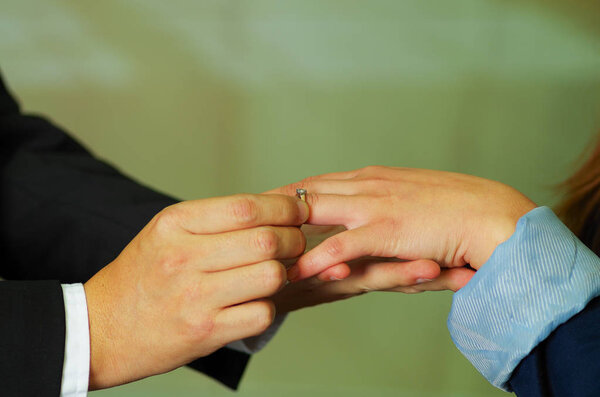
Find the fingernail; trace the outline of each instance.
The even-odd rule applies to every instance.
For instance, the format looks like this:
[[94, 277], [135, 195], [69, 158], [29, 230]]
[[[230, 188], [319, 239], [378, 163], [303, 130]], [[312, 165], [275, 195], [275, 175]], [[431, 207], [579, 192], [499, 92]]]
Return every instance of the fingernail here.
[[433, 279], [422, 278], [418, 278], [416, 281], [416, 284], [420, 284], [428, 282], [433, 281]]
[[338, 278], [334, 276], [330, 276], [329, 279], [329, 281], [339, 281], [343, 279], [339, 278]]
[[297, 278], [299, 274], [299, 270], [297, 266], [293, 266], [287, 270], [287, 277], [289, 281], [293, 281]]
[[299, 200], [297, 200], [297, 204], [299, 209], [300, 219], [300, 223], [304, 223], [308, 220], [309, 214], [309, 207], [307, 203], [303, 201]]

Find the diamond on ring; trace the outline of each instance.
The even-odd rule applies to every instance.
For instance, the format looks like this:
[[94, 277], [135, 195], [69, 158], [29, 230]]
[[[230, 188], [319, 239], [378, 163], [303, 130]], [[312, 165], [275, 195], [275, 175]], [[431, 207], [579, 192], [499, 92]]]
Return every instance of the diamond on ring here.
[[296, 189], [296, 197], [305, 202], [306, 202], [306, 197], [307, 191], [306, 189], [298, 188], [300, 189]]

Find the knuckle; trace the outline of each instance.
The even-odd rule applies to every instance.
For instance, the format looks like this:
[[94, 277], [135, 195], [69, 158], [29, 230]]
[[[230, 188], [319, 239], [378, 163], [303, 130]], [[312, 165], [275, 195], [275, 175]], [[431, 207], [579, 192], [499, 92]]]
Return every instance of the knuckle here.
[[279, 248], [279, 238], [275, 230], [271, 227], [262, 227], [257, 229], [255, 237], [255, 248], [262, 254], [271, 257], [277, 253]]
[[191, 306], [200, 302], [205, 302], [210, 300], [221, 290], [222, 286], [217, 283], [212, 282], [204, 277], [201, 277], [193, 281], [193, 287], [189, 287], [190, 294], [188, 294], [187, 299], [188, 304]]
[[260, 334], [270, 327], [273, 322], [276, 312], [275, 306], [273, 302], [269, 300], [265, 300], [257, 302], [257, 308], [255, 318], [255, 324]]
[[264, 283], [266, 290], [265, 292], [270, 295], [278, 291], [285, 283], [287, 279], [287, 274], [285, 268], [283, 264], [277, 261], [269, 261], [264, 263], [263, 272], [263, 277]]
[[165, 208], [155, 215], [153, 219], [154, 230], [159, 233], [167, 233], [173, 230], [173, 228], [177, 225], [178, 219], [178, 211], [176, 205], [172, 205]]
[[185, 332], [187, 336], [191, 343], [196, 344], [201, 343], [207, 340], [213, 333], [215, 326], [215, 320], [214, 316], [208, 313], [204, 313], [199, 316], [195, 316], [191, 318], [187, 318], [184, 322], [184, 326]]
[[460, 279], [456, 279], [458, 278], [453, 274], [452, 274], [448, 281], [443, 285], [444, 289], [450, 290], [454, 292], [457, 292], [463, 285]]
[[176, 248], [171, 247], [166, 249], [160, 256], [159, 264], [161, 269], [164, 274], [169, 275], [181, 270], [189, 260], [188, 254], [184, 250]]
[[236, 223], [242, 225], [242, 226], [254, 224], [258, 218], [259, 213], [257, 204], [254, 198], [250, 195], [236, 195], [233, 199], [229, 206], [229, 213]]
[[281, 204], [277, 209], [277, 216], [281, 224], [292, 224], [296, 223], [299, 217], [299, 209], [296, 203], [296, 198], [289, 196], [283, 196]]
[[364, 176], [376, 176], [381, 175], [381, 174], [386, 168], [387, 167], [376, 165], [371, 165], [363, 168], [359, 170], [359, 174], [360, 174]]
[[359, 171], [363, 174], [372, 174], [377, 171], [377, 167], [379, 167], [374, 165], [370, 165], [365, 167], [364, 167]]
[[326, 244], [325, 248], [328, 255], [335, 258], [341, 256], [344, 252], [344, 244], [342, 240], [337, 236], [333, 236], [327, 240], [325, 244]]
[[183, 301], [187, 304], [196, 301], [199, 297], [200, 291], [204, 288], [200, 284], [202, 283], [189, 283], [180, 288], [182, 289], [181, 293]]
[[298, 228], [293, 228], [294, 232], [292, 233], [296, 234], [292, 237], [294, 240], [294, 249], [291, 253], [291, 255], [295, 256], [299, 256], [304, 253], [307, 243], [306, 237], [302, 231]]

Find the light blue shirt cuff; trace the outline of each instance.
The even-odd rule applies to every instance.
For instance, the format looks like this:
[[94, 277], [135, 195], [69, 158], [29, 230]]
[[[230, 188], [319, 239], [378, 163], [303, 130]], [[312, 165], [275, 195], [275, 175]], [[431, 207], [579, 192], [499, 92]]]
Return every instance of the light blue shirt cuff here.
[[474, 276], [470, 282], [454, 295], [452, 306], [448, 319], [448, 326], [452, 339], [457, 347], [485, 378], [496, 387], [510, 392], [508, 381], [513, 371], [522, 359], [557, 327], [582, 310], [590, 300], [600, 295], [600, 259], [581, 242], [556, 216], [548, 207], [539, 207], [526, 214], [518, 221], [515, 233], [508, 240], [497, 247], [490, 258]]

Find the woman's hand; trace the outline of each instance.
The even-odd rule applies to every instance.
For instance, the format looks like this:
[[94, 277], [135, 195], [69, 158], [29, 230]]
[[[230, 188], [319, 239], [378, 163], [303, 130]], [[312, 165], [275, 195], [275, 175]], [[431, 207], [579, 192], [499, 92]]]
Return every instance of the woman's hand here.
[[207, 355], [230, 342], [259, 334], [269, 327], [274, 317], [274, 304], [267, 299], [281, 289], [286, 281], [285, 268], [279, 260], [296, 257], [305, 251], [305, 239], [298, 226], [307, 220], [308, 206], [295, 198], [280, 195], [240, 195], [179, 203], [167, 208], [156, 215], [115, 260], [85, 283], [89, 315], [91, 348], [90, 389], [113, 386], [174, 369], [199, 357]]
[[303, 255], [288, 272], [290, 280], [300, 280], [324, 272], [320, 278], [327, 279], [335, 271], [337, 275], [348, 273], [345, 265], [348, 261], [366, 256], [386, 257], [412, 261], [422, 259], [429, 259], [443, 267], [462, 267], [468, 264], [476, 270], [484, 264], [498, 244], [506, 240], [513, 234], [518, 218], [537, 206], [517, 190], [501, 183], [463, 174], [428, 170], [373, 166], [353, 171], [329, 174], [306, 179], [300, 182], [277, 189], [272, 192], [294, 195], [296, 188], [308, 189], [307, 198], [311, 211], [308, 223], [316, 225], [344, 225], [348, 230], [330, 237], [317, 247]]
[[[434, 262], [426, 259], [404, 262], [389, 260], [383, 258], [365, 257], [348, 262], [350, 274], [346, 279], [335, 281], [325, 281], [320, 277], [314, 276], [287, 285], [271, 298], [275, 304], [277, 313], [282, 314], [303, 308], [345, 299], [369, 292], [380, 291], [402, 292], [412, 294], [428, 291], [447, 290], [457, 291], [469, 281], [475, 272], [466, 268], [442, 269]], [[428, 273], [429, 279], [421, 276]]]
[[[325, 277], [321, 275], [315, 276], [293, 283], [288, 284], [280, 291], [272, 297], [278, 314], [286, 313], [291, 311], [324, 303], [332, 302], [374, 291], [388, 291], [408, 293], [417, 293], [426, 291], [449, 290], [456, 291], [464, 286], [476, 272], [466, 268], [441, 269], [438, 264], [430, 260], [403, 261], [379, 257], [364, 257], [349, 262], [348, 265], [335, 266], [326, 271], [330, 274]], [[347, 230], [343, 227], [336, 227], [303, 225], [302, 229], [307, 239], [307, 250], [312, 249], [328, 238]], [[295, 260], [282, 261], [293, 265]]]

